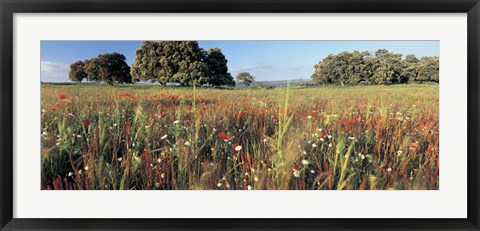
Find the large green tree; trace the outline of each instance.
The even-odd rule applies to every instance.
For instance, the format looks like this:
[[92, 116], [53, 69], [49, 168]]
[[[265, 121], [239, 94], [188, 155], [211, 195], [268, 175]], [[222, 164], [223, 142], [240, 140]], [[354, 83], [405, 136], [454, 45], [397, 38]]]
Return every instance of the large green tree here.
[[402, 54], [398, 54], [392, 53], [385, 49], [380, 49], [375, 52], [375, 56], [378, 61], [375, 71], [372, 77], [375, 83], [380, 84], [393, 84], [401, 82], [401, 74], [403, 70], [402, 61]]
[[342, 52], [335, 55], [331, 54], [318, 63], [314, 65], [314, 72], [311, 77], [315, 84], [319, 85], [326, 84], [345, 85], [368, 84], [394, 84], [414, 82], [438, 82], [438, 74], [439, 66], [438, 57], [425, 57], [420, 60], [413, 55], [408, 55], [402, 60], [402, 54], [389, 52], [387, 49], [378, 49], [372, 57], [369, 52], [361, 52], [357, 51], [351, 52]]
[[136, 55], [133, 63], [130, 70], [131, 75], [134, 81], [146, 81], [157, 82], [161, 84], [165, 84], [170, 81], [173, 75], [173, 70], [171, 70], [171, 66], [170, 61], [165, 53], [164, 49], [161, 46], [160, 42], [148, 41], [144, 41], [141, 45], [136, 51]]
[[439, 58], [437, 57], [424, 57], [419, 61], [417, 70], [418, 74], [416, 81], [417, 82], [439, 82]]
[[87, 76], [87, 81], [101, 82], [100, 71], [100, 64], [97, 58], [92, 58], [84, 61], [84, 70]]
[[418, 64], [420, 60], [414, 55], [412, 54], [408, 54], [410, 55], [406, 55], [404, 61], [404, 66], [402, 74], [402, 82], [407, 82], [411, 83], [415, 82], [418, 74]]
[[103, 82], [112, 85], [123, 83], [132, 83], [132, 79], [130, 73], [130, 68], [126, 62], [126, 58], [123, 54], [115, 53], [108, 53], [104, 54], [101, 54], [94, 58], [83, 61], [78, 61], [70, 65], [70, 69], [69, 78], [73, 81], [80, 81], [86, 78], [87, 80], [97, 82]]
[[77, 61], [71, 64], [70, 65], [69, 79], [72, 81], [76, 82], [80, 82], [88, 77], [84, 69], [85, 63], [86, 62], [81, 61]]
[[204, 61], [207, 53], [200, 47], [196, 41], [145, 41], [136, 51], [136, 55], [131, 68], [131, 74], [134, 80], [157, 82], [161, 84], [165, 84], [171, 82], [175, 82], [184, 85], [200, 85], [208, 82], [208, 66]]
[[136, 56], [131, 68], [131, 74], [134, 80], [157, 82], [164, 85], [168, 83], [179, 83], [180, 85], [187, 86], [208, 84], [212, 86], [218, 86], [225, 85], [234, 86], [235, 84], [232, 76], [228, 71], [227, 60], [219, 48], [212, 48], [206, 51], [200, 47], [196, 41], [145, 41], [136, 51]]
[[228, 71], [227, 62], [229, 61], [225, 57], [220, 48], [210, 48], [207, 53], [207, 57], [206, 57], [205, 61], [208, 66], [208, 83], [212, 86], [220, 86], [224, 85], [231, 86], [235, 86], [235, 82], [232, 76]]
[[108, 53], [106, 54], [100, 54], [97, 59], [99, 66], [99, 70], [101, 81], [102, 81], [111, 85], [122, 83], [133, 83], [132, 78], [130, 74], [130, 68], [126, 62], [126, 58], [123, 54], [115, 53]]
[[332, 70], [335, 60], [335, 56], [331, 54], [325, 58], [319, 62], [320, 63], [314, 65], [314, 72], [311, 77], [316, 85], [333, 84], [333, 79], [337, 76], [333, 73], [329, 71]]
[[369, 68], [369, 64], [366, 62], [366, 58], [371, 56], [368, 52], [363, 52], [355, 51], [351, 53], [349, 52], [342, 52], [336, 55], [330, 55], [314, 66], [315, 71], [312, 78], [316, 84], [327, 84], [350, 85], [354, 85], [363, 82], [368, 81], [371, 72]]

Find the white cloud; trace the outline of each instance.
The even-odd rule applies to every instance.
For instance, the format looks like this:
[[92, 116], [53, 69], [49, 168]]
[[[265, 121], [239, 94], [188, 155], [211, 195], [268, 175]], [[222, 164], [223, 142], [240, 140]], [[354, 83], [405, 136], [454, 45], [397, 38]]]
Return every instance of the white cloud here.
[[230, 71], [233, 73], [248, 72], [263, 71], [267, 71], [275, 69], [276, 68], [272, 65], [265, 64], [261, 64], [259, 65], [251, 65], [236, 67], [231, 68]]
[[248, 71], [246, 72], [263, 71], [282, 71], [297, 72], [309, 67], [301, 66], [276, 66], [268, 64], [263, 64], [261, 65], [252, 65], [236, 67], [231, 68], [230, 71], [234, 73]]
[[51, 82], [61, 82], [68, 81], [69, 65], [61, 63], [58, 63], [50, 61], [41, 61], [41, 79], [42, 81]]

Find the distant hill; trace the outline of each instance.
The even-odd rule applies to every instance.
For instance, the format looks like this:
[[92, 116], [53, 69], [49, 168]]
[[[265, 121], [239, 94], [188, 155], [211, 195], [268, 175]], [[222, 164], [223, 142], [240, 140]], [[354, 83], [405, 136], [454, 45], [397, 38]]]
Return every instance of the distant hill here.
[[[288, 83], [290, 83], [290, 86], [297, 86], [301, 85], [302, 86], [309, 85], [313, 85], [313, 81], [309, 79], [296, 79], [292, 80], [288, 80], [268, 81], [258, 81], [256, 82], [258, 85], [258, 83], [265, 86], [282, 87], [287, 87]], [[245, 88], [247, 87], [243, 84], [237, 82], [235, 88]], [[255, 85], [255, 83], [250, 86], [251, 87]]]
[[313, 81], [309, 79], [295, 79], [293, 80], [288, 80], [270, 81], [261, 81], [261, 83], [271, 86], [282, 87], [286, 87], [289, 82], [291, 86], [302, 85], [306, 85], [313, 84]]

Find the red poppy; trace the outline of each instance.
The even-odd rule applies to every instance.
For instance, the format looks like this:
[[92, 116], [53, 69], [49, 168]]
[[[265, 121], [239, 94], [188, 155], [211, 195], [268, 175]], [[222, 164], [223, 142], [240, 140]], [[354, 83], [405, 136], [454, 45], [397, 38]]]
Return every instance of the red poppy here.
[[164, 112], [162, 111], [160, 111], [157, 115], [158, 118], [163, 118], [164, 116]]
[[409, 146], [410, 146], [410, 149], [417, 149], [419, 147], [419, 143], [417, 142], [411, 142]]
[[155, 107], [159, 105], [157, 102], [153, 102], [153, 106]]
[[60, 93], [55, 96], [59, 99], [66, 99], [66, 95], [64, 93]]
[[232, 147], [234, 149], [235, 149], [240, 145], [236, 144], [233, 144]]
[[83, 121], [82, 122], [82, 126], [86, 127], [89, 126], [90, 122], [89, 120], [85, 120]]
[[297, 165], [295, 163], [292, 167], [292, 170], [297, 171], [299, 171], [299, 169]]
[[223, 132], [220, 132], [218, 135], [218, 137], [224, 140], [231, 140], [231, 136]]
[[377, 135], [378, 137], [382, 137], [383, 136], [383, 132], [378, 132]]

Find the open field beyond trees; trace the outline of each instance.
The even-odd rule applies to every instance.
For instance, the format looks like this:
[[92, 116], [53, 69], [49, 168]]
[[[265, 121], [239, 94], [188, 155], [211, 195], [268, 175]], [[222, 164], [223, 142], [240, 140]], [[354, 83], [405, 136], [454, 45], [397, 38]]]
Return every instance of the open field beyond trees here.
[[283, 190], [290, 189], [308, 190], [353, 189], [439, 189], [439, 98], [438, 85], [403, 84], [387, 86], [331, 86], [307, 88], [244, 89], [228, 90], [197, 88], [166, 87], [147, 85], [122, 86], [88, 85], [42, 85], [41, 139], [42, 189], [177, 189]]

